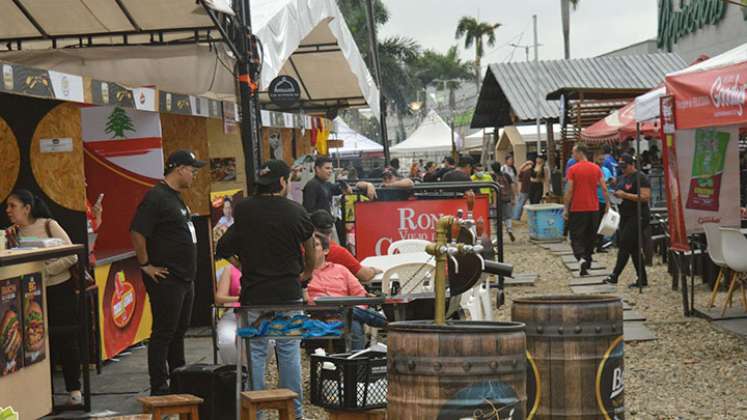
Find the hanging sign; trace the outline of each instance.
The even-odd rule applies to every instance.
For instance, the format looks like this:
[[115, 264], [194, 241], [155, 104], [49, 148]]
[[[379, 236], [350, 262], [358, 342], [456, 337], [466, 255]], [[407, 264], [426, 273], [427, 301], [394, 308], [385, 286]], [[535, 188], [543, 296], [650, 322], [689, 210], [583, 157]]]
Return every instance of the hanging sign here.
[[276, 105], [282, 108], [288, 108], [293, 106], [300, 100], [300, 87], [297, 81], [293, 77], [285, 75], [281, 75], [272, 80], [268, 89], [268, 94], [271, 101]]
[[689, 245], [685, 228], [684, 211], [682, 206], [675, 138], [674, 131], [670, 129], [674, 126], [674, 98], [671, 96], [665, 96], [660, 99], [661, 114], [660, 114], [662, 131], [663, 159], [665, 178], [665, 189], [667, 196], [667, 202], [669, 218], [668, 226], [670, 235], [670, 248], [675, 250], [684, 251], [689, 251]]

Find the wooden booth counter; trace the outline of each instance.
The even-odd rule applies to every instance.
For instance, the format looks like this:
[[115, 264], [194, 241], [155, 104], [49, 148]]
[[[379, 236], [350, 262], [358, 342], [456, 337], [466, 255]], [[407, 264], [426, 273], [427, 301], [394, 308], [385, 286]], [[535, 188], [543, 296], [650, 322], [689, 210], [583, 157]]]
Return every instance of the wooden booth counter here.
[[[50, 376], [50, 366], [46, 296], [44, 284], [43, 260], [77, 254], [80, 260], [85, 261], [85, 251], [83, 245], [67, 245], [56, 247], [0, 251], [0, 343], [0, 410], [10, 407], [22, 418], [38, 418], [53, 412], [52, 380]], [[84, 388], [88, 392], [90, 385], [87, 370], [84, 366]], [[90, 404], [90, 394], [87, 392], [87, 403]]]

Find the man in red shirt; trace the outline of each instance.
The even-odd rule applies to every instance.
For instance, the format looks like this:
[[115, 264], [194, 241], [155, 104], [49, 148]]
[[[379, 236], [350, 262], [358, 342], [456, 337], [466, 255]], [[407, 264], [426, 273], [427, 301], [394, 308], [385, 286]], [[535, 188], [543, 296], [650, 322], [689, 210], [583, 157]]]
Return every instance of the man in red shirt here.
[[316, 231], [324, 235], [330, 239], [330, 244], [329, 251], [326, 256], [326, 261], [345, 266], [361, 283], [368, 283], [382, 271], [375, 268], [363, 266], [360, 263], [348, 250], [331, 240], [335, 220], [331, 214], [326, 210], [320, 209], [311, 213], [310, 217]]
[[580, 262], [580, 275], [588, 275], [588, 270], [591, 266], [593, 252], [596, 239], [596, 230], [599, 223], [599, 201], [596, 188], [601, 187], [603, 195], [607, 204], [605, 211], [609, 208], [609, 204], [607, 189], [600, 168], [588, 159], [589, 153], [587, 146], [580, 143], [573, 147], [573, 156], [577, 163], [567, 171], [567, 187], [564, 197], [564, 218], [568, 224], [570, 234], [571, 244], [575, 258]]

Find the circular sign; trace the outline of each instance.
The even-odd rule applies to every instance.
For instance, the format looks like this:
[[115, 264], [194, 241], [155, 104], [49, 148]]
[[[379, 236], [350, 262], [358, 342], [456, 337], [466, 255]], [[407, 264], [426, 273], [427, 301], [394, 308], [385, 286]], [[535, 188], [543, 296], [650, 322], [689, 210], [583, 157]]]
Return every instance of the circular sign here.
[[596, 395], [597, 403], [603, 418], [607, 420], [624, 418], [624, 383], [623, 379], [624, 351], [624, 341], [622, 335], [612, 342], [602, 359], [597, 370], [596, 381]]
[[286, 108], [294, 106], [300, 100], [300, 87], [297, 81], [293, 77], [285, 75], [281, 75], [272, 80], [269, 86], [268, 93], [270, 100], [276, 105], [282, 108]]

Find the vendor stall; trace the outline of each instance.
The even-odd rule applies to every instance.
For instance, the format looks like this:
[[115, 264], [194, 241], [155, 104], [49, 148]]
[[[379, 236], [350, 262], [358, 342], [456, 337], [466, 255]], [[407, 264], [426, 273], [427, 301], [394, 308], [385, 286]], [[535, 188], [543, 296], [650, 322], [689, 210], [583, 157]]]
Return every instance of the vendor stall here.
[[440, 161], [445, 155], [451, 155], [453, 150], [460, 151], [463, 145], [462, 137], [457, 133], [452, 131], [449, 126], [435, 111], [431, 110], [418, 127], [407, 139], [391, 148], [391, 153], [393, 157], [416, 159], [427, 159], [436, 161]]

